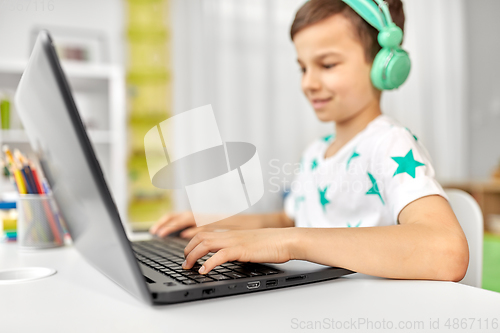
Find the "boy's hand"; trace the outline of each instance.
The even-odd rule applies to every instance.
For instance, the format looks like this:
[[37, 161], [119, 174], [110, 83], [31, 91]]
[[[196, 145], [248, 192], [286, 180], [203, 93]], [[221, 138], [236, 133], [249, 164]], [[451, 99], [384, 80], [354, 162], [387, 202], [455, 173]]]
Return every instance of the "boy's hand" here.
[[168, 214], [161, 218], [160, 221], [150, 228], [150, 233], [161, 237], [165, 237], [174, 232], [187, 228], [187, 229], [180, 233], [180, 237], [185, 238], [191, 238], [200, 232], [226, 231], [228, 230], [255, 229], [263, 227], [259, 217], [257, 215], [239, 216], [234, 216], [230, 218], [213, 223], [198, 227], [197, 226], [192, 212], [186, 211], [188, 212]]
[[150, 233], [156, 235], [160, 237], [164, 237], [174, 232], [184, 229], [188, 227], [196, 226], [196, 224], [193, 213], [186, 211], [188, 212], [176, 213], [168, 214], [164, 216], [154, 225], [149, 229]]
[[186, 247], [184, 253], [186, 258], [182, 268], [191, 269], [197, 260], [210, 252], [216, 253], [206, 261], [199, 271], [200, 274], [206, 274], [215, 267], [229, 261], [235, 261], [261, 263], [283, 263], [296, 258], [293, 252], [295, 242], [296, 228], [265, 228], [267, 229], [244, 230], [240, 230], [221, 232], [201, 232], [195, 235]]

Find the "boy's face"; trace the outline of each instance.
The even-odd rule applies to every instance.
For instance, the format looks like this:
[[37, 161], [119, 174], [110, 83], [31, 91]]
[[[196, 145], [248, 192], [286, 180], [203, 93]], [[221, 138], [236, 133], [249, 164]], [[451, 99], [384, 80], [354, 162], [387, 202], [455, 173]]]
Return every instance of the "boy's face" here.
[[294, 38], [294, 42], [298, 56], [298, 61], [303, 72], [302, 83], [302, 89], [314, 108], [317, 116], [322, 121], [327, 122], [332, 121], [339, 123], [349, 120], [371, 106], [378, 105], [380, 94], [373, 86], [370, 79], [371, 64], [366, 61], [364, 48], [361, 43], [355, 36], [354, 27], [349, 20], [342, 15], [336, 15], [305, 28], [297, 33]]

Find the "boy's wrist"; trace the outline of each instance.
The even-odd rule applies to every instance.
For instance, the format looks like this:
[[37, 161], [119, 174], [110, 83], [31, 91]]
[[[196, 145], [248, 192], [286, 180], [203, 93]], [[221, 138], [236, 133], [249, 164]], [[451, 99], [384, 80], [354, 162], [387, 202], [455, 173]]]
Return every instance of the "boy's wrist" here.
[[306, 260], [306, 251], [307, 247], [305, 233], [305, 228], [290, 227], [284, 229], [285, 233], [286, 241], [286, 247], [289, 254], [290, 260]]

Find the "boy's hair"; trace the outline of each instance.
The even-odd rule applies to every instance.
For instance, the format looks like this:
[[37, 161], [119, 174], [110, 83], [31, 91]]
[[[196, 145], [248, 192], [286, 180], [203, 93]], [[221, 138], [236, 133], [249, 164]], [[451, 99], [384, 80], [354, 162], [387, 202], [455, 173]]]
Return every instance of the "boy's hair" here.
[[[310, 0], [303, 5], [298, 11], [291, 28], [291, 37], [292, 41], [297, 33], [303, 29], [313, 24], [317, 23], [334, 15], [341, 14], [349, 20], [355, 29], [355, 34], [359, 39], [365, 50], [365, 55], [368, 62], [372, 62], [381, 48], [377, 39], [379, 31], [368, 23], [346, 4], [341, 0]], [[404, 31], [405, 17], [402, 0], [386, 0], [394, 23]]]

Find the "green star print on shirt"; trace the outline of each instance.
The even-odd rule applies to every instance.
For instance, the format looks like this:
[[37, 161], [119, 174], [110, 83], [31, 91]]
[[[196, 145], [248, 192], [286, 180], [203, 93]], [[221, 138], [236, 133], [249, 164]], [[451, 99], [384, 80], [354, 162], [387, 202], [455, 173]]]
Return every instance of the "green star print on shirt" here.
[[368, 175], [372, 184], [372, 188], [365, 194], [368, 195], [378, 195], [384, 206], [385, 204], [385, 203], [382, 197], [378, 188], [377, 182], [371, 173], [368, 172]]
[[314, 159], [312, 162], [311, 166], [311, 170], [315, 170], [318, 166], [318, 162], [317, 159]]
[[410, 129], [408, 128], [404, 128], [414, 137], [415, 141], [418, 141], [418, 137], [412, 133]]
[[328, 135], [322, 138], [323, 140], [323, 141], [327, 142], [331, 141], [334, 137], [334, 136], [335, 135], [332, 134]]
[[331, 203], [326, 197], [326, 193], [328, 190], [329, 186], [326, 186], [323, 190], [320, 188], [318, 188], [318, 192], [320, 197], [320, 202], [322, 206], [324, 212], [326, 212], [326, 205]]
[[398, 162], [398, 167], [396, 171], [393, 176], [394, 177], [399, 174], [406, 173], [412, 177], [413, 178], [415, 178], [416, 167], [424, 166], [426, 165], [422, 163], [415, 160], [413, 155], [413, 151], [411, 149], [406, 155], [405, 157], [391, 157], [397, 164]]
[[361, 155], [356, 152], [356, 150], [355, 148], [351, 156], [348, 160], [346, 168], [347, 171], [349, 168], [349, 166], [351, 162], [354, 158], [356, 158], [360, 156]]

